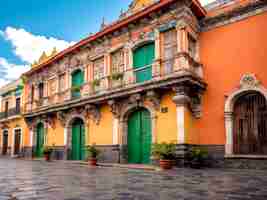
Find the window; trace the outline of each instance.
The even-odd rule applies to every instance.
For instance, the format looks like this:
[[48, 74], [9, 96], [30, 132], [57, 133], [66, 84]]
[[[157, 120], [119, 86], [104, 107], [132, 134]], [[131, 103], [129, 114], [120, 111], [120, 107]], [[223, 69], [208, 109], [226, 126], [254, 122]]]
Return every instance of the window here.
[[95, 80], [100, 79], [104, 77], [104, 57], [101, 58], [96, 60], [95, 59], [93, 66], [93, 72], [94, 78]]
[[177, 33], [176, 29], [172, 29], [163, 33], [163, 51], [164, 69], [164, 73], [167, 74], [171, 73], [173, 71], [174, 59], [177, 52]]
[[31, 102], [33, 102], [35, 97], [34, 98], [35, 93], [34, 95], [35, 91], [35, 88], [33, 84], [31, 87]]
[[4, 111], [5, 113], [5, 117], [9, 116], [8, 115], [9, 103], [7, 100], [5, 103], [5, 111]]
[[111, 67], [112, 73], [118, 73], [123, 72], [124, 62], [124, 54], [123, 49], [119, 49], [121, 50], [117, 50], [116, 52], [112, 53], [111, 58]]
[[65, 89], [65, 74], [63, 74], [59, 76], [59, 92], [63, 92]]
[[16, 113], [20, 113], [20, 110], [21, 98], [16, 98], [16, 106], [15, 110], [16, 108]]
[[80, 97], [81, 93], [80, 94], [81, 90], [81, 87], [84, 83], [84, 74], [82, 70], [79, 69], [75, 71], [72, 74], [72, 97], [77, 98], [75, 97]]
[[39, 95], [39, 99], [42, 99], [44, 96], [44, 84], [43, 83], [39, 83], [38, 88]]
[[197, 49], [197, 43], [195, 39], [190, 35], [188, 37], [189, 48], [188, 46], [189, 50], [188, 48], [189, 54], [192, 58], [194, 58], [196, 57]]

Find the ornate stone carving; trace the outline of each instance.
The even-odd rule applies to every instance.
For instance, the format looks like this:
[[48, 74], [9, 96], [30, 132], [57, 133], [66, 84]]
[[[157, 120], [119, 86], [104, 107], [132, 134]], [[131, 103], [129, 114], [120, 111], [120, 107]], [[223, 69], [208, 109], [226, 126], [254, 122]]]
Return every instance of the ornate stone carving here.
[[255, 88], [259, 86], [260, 84], [260, 82], [259, 82], [254, 74], [245, 74], [241, 79], [240, 83], [240, 87], [243, 89], [244, 88]]
[[177, 105], [185, 105], [190, 104], [191, 100], [188, 94], [189, 90], [189, 88], [185, 86], [176, 86], [178, 87], [174, 87], [173, 89], [176, 93], [176, 94], [173, 98], [173, 102]]
[[64, 111], [60, 111], [58, 112], [57, 113], [57, 118], [60, 122], [63, 127], [65, 127], [67, 118], [67, 113]]
[[121, 114], [121, 112], [122, 104], [117, 101], [113, 100], [109, 100], [111, 101], [108, 101], [108, 105], [110, 106], [112, 114], [113, 114], [115, 118], [119, 118]]
[[155, 110], [159, 110], [160, 108], [160, 102], [161, 100], [160, 95], [153, 90], [149, 91], [146, 93], [147, 100], [151, 102], [155, 109]]
[[190, 106], [192, 113], [195, 118], [201, 118], [202, 114], [202, 95], [200, 94], [196, 94], [196, 95], [191, 97]]
[[90, 115], [97, 125], [99, 125], [101, 117], [100, 107], [99, 109], [99, 107], [95, 105], [90, 105], [90, 104], [86, 106], [86, 109], [89, 115]]

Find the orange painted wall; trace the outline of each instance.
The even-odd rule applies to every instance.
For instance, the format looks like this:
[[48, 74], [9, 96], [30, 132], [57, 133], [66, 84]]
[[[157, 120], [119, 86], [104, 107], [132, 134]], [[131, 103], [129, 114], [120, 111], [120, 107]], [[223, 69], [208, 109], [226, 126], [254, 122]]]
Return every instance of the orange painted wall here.
[[196, 128], [199, 134], [199, 144], [225, 144], [224, 111], [225, 96], [238, 87], [242, 74], [249, 73], [254, 73], [266, 88], [267, 86], [267, 32], [267, 28], [266, 24], [267, 20], [267, 12], [264, 14], [248, 18], [244, 20], [205, 32], [200, 34], [200, 49], [201, 61], [204, 66], [204, 75], [208, 85], [207, 91], [205, 92], [204, 99], [203, 116], [200, 120], [196, 120]]

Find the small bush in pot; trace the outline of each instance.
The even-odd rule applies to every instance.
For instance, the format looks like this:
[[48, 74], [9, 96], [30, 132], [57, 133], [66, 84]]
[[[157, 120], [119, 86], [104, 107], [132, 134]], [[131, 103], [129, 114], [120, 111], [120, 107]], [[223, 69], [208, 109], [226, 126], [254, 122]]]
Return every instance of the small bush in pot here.
[[43, 153], [46, 161], [51, 161], [51, 155], [53, 151], [53, 148], [49, 147], [45, 147], [43, 150]]
[[97, 159], [100, 153], [100, 150], [97, 149], [95, 145], [96, 144], [92, 144], [94, 145], [88, 146], [87, 151], [88, 149], [88, 160], [90, 165], [92, 166], [96, 166], [97, 164]]
[[160, 167], [163, 169], [171, 169], [176, 158], [176, 144], [174, 143], [162, 143], [158, 144], [154, 144], [152, 148], [152, 155], [155, 159], [159, 159]]
[[191, 168], [199, 169], [205, 166], [205, 164], [208, 158], [208, 153], [207, 149], [198, 147], [194, 147], [191, 151], [189, 155], [189, 163]]

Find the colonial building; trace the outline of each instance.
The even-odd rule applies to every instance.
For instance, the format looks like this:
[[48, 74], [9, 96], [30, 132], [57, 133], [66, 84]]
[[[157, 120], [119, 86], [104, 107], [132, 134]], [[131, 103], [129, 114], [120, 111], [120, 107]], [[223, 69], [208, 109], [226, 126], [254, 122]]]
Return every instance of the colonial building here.
[[121, 14], [120, 18], [111, 24], [102, 24], [100, 31], [82, 40], [64, 51], [49, 56], [43, 55], [39, 62], [34, 64], [31, 70], [24, 74], [25, 80], [25, 111], [24, 116], [29, 129], [27, 151], [33, 152], [38, 157], [42, 156], [42, 150], [45, 145], [54, 147], [57, 159], [81, 160], [85, 158], [85, 145], [94, 144], [103, 150], [101, 159], [106, 162], [150, 163], [151, 144], [163, 142], [176, 142], [181, 157], [191, 146], [204, 145], [209, 149], [210, 154], [220, 157], [263, 157], [267, 155], [267, 121], [266, 113], [267, 83], [265, 54], [267, 47], [266, 38], [267, 2], [262, 0], [254, 0], [218, 1], [203, 8], [197, 0], [134, 0], [128, 11]]
[[1, 105], [0, 120], [1, 133], [0, 136], [0, 155], [18, 156], [22, 154], [24, 145], [26, 142], [25, 132], [27, 129], [26, 125], [22, 116], [22, 110], [23, 100], [22, 96], [23, 88], [23, 84], [21, 80], [17, 80], [7, 85], [0, 89], [1, 100], [0, 107]]

